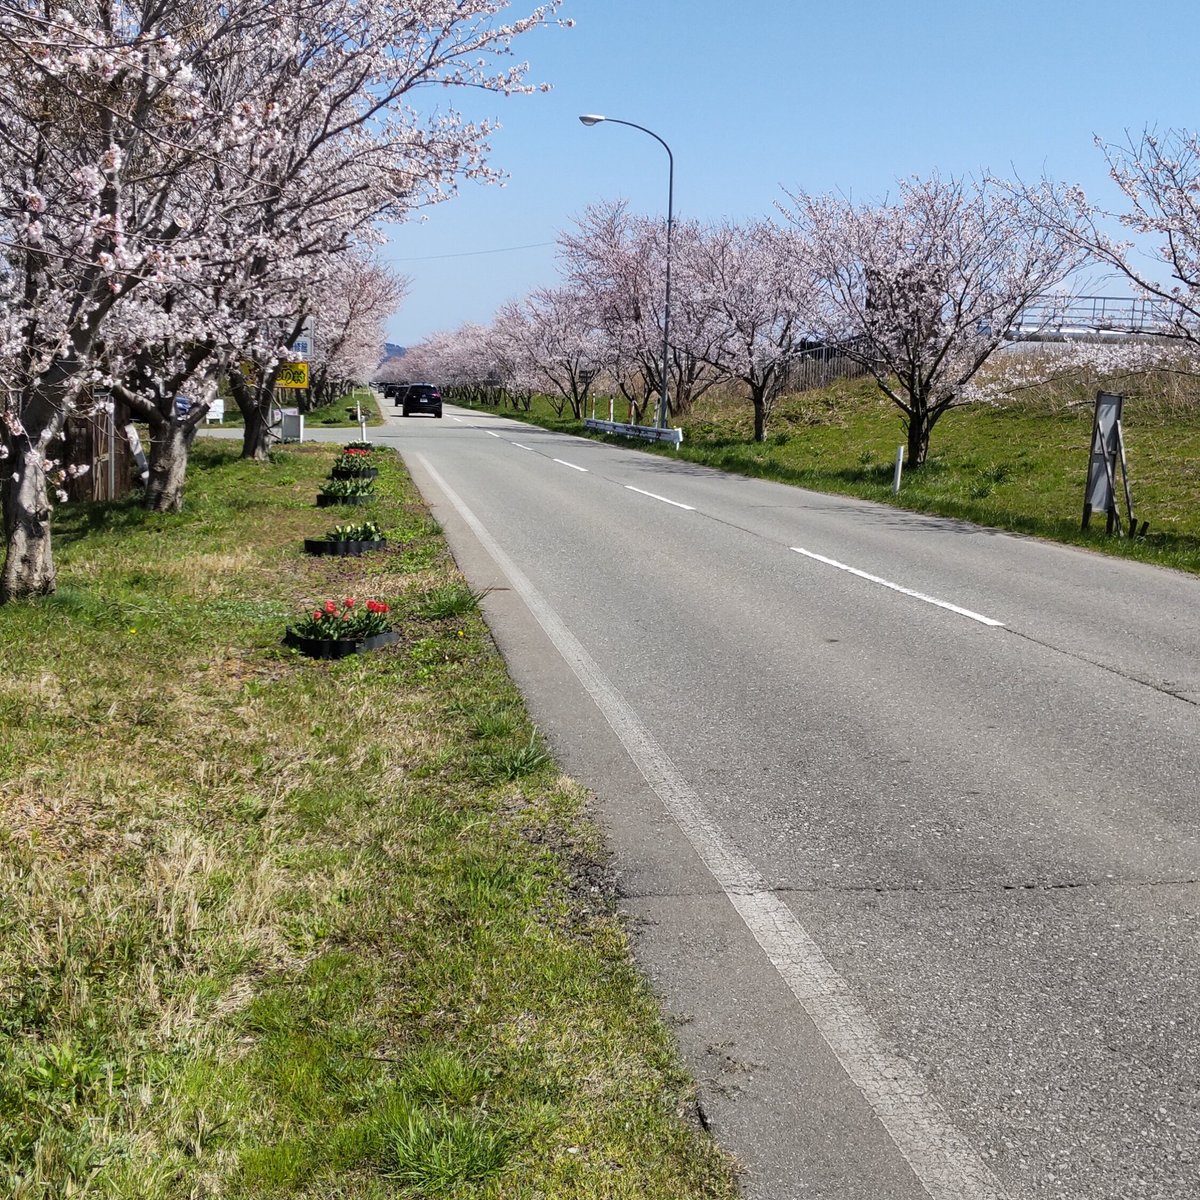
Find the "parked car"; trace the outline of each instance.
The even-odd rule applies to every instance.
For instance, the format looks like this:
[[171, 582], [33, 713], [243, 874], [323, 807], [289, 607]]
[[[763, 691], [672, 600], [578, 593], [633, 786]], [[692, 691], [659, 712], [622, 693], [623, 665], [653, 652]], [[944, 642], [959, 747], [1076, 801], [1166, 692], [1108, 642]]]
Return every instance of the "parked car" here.
[[409, 386], [402, 400], [398, 401], [402, 407], [402, 415], [407, 418], [415, 413], [428, 413], [438, 418], [442, 418], [442, 397], [439, 389], [431, 384], [420, 383]]
[[393, 400], [394, 406], [398, 407], [402, 405], [403, 401], [409, 390], [409, 385], [405, 384], [388, 384], [385, 389], [385, 396]]

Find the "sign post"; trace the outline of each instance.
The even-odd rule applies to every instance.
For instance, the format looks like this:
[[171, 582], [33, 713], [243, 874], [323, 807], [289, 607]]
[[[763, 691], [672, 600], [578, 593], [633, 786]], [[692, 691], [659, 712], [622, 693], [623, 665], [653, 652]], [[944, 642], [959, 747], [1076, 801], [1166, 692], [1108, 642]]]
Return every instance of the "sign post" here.
[[[1081, 528], [1087, 531], [1093, 511], [1103, 511], [1106, 515], [1106, 533], [1121, 536], [1123, 532], [1117, 497], [1116, 468], [1120, 466], [1126, 509], [1128, 537], [1139, 535], [1138, 523], [1134, 515], [1121, 417], [1124, 398], [1122, 394], [1097, 392], [1091, 440], [1089, 468]], [[1149, 522], [1142, 522], [1140, 533], [1144, 537]]]

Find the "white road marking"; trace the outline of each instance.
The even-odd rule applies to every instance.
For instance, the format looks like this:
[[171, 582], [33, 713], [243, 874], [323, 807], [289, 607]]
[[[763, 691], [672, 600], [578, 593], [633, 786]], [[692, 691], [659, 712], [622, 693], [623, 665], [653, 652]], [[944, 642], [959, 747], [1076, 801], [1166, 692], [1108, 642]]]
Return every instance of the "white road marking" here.
[[555, 458], [553, 461], [558, 464], [563, 465], [580, 472], [585, 473], [589, 473], [587, 468], [582, 467], [564, 460]]
[[629, 485], [625, 485], [626, 489], [660, 501], [667, 504], [689, 511], [695, 511], [694, 507], [689, 505], [674, 501], [660, 495]]
[[455, 417], [452, 419], [459, 423], [465, 423], [465, 420], [462, 418]]
[[530, 447], [526, 445], [519, 443], [513, 442], [512, 445], [525, 450], [530, 451], [536, 452]]
[[911, 597], [963, 616], [987, 626], [1003, 628], [1004, 623], [946, 601], [940, 600], [811, 551], [797, 547], [791, 547], [794, 552]]
[[492, 431], [488, 430], [484, 430], [488, 435], [499, 439], [501, 435]]
[[685, 835], [845, 1071], [869, 1103], [931, 1200], [1008, 1200], [1003, 1187], [964, 1136], [954, 1126], [922, 1077], [886, 1044], [863, 1007], [788, 906], [774, 894], [753, 864], [732, 844], [690, 786], [629, 705], [552, 608], [425, 457], [418, 453], [415, 457], [489, 553], [596, 704], [646, 780]]

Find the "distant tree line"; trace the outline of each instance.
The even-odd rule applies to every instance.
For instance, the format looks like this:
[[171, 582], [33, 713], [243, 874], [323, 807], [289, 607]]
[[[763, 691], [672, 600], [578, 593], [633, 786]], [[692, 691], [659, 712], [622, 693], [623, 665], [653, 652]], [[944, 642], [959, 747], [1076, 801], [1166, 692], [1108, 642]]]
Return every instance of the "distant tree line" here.
[[[717, 383], [737, 383], [753, 409], [754, 439], [764, 440], [776, 401], [789, 387], [851, 368], [870, 376], [902, 413], [910, 466], [925, 463], [934, 427], [949, 410], [988, 394], [981, 370], [1012, 337], [1015, 322], [1037, 299], [1068, 290], [1082, 268], [1098, 264], [1124, 277], [1136, 295], [1155, 298], [1171, 316], [1152, 342], [1132, 331], [1125, 345], [1077, 346], [1066, 359], [1143, 369], [1155, 357], [1193, 357], [1200, 345], [1200, 144], [1192, 132], [1147, 133], [1120, 146], [1101, 146], [1126, 205], [1114, 213], [1090, 204], [1079, 188], [1043, 180], [1032, 186], [986, 177], [978, 181], [939, 177], [904, 179], [887, 202], [858, 205], [842, 196], [789, 193], [769, 220], [674, 223], [671, 248], [672, 282], [667, 361], [663, 360], [667, 225], [632, 213], [622, 200], [597, 204], [559, 238], [560, 283], [503, 306], [488, 326], [469, 325], [429, 337], [390, 368], [400, 378], [426, 378], [462, 390], [488, 380], [488, 387], [547, 394], [558, 413], [581, 417], [598, 391], [621, 398], [634, 422], [647, 422], [666, 381], [670, 416], [678, 420]], [[1115, 222], [1133, 233], [1135, 241], [1119, 241], [1106, 232]]]

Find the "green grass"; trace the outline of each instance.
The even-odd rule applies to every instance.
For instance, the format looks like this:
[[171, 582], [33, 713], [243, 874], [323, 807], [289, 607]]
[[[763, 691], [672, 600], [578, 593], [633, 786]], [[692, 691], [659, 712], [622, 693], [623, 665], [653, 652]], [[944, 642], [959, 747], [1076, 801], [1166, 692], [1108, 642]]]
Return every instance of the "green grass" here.
[[[692, 1092], [603, 885], [603, 844], [583, 814], [585, 797], [549, 760], [441, 538], [395, 458], [385, 465], [365, 515], [381, 524], [390, 549], [363, 559], [305, 558], [299, 544], [328, 524], [312, 498], [337, 449], [315, 446], [278, 451], [271, 465], [240, 462], [232, 445], [198, 441], [184, 513], [146, 514], [129, 503], [61, 508], [55, 518], [60, 591], [48, 601], [0, 607], [0, 1192], [15, 1198], [335, 1197], [368, 1200], [385, 1197], [733, 1197], [731, 1166], [686, 1118]], [[388, 600], [404, 637], [389, 649], [328, 664], [304, 659], [280, 644], [285, 625], [308, 606], [347, 595]]]
[[[1080, 531], [1092, 415], [1088, 394], [1044, 389], [1034, 398], [997, 407], [979, 405], [952, 410], [933, 428], [929, 461], [919, 470], [905, 470], [900, 496], [891, 493], [896, 450], [905, 441], [899, 412], [870, 381], [856, 381], [780, 400], [763, 443], [753, 443], [751, 405], [728, 395], [707, 395], [682, 422], [686, 441], [678, 451], [638, 441], [637, 447], [726, 470], [1014, 531], [1200, 573], [1200, 394], [1169, 405], [1156, 398], [1156, 389], [1129, 384], [1124, 423], [1136, 519], [1150, 523], [1146, 538], [1124, 539], [1106, 537], [1102, 515], [1087, 533]], [[555, 415], [546, 399], [536, 397], [529, 415], [503, 408], [502, 415], [573, 433], [584, 433], [581, 424]]]
[[[359, 427], [351, 412], [357, 400], [369, 426], [377, 426], [383, 423], [378, 400], [370, 388], [363, 387], [356, 389], [327, 405], [310, 410], [304, 414], [306, 425], [327, 428], [339, 428], [354, 429]], [[237, 427], [245, 424], [242, 415], [232, 397], [226, 397], [223, 421], [217, 424], [226, 427]], [[291, 403], [285, 400], [285, 406], [291, 407]]]
[[357, 428], [358, 423], [354, 418], [352, 411], [357, 401], [370, 426], [376, 426], [383, 423], [378, 400], [369, 388], [359, 388], [323, 407], [315, 408], [305, 414], [306, 425], [337, 428]]

